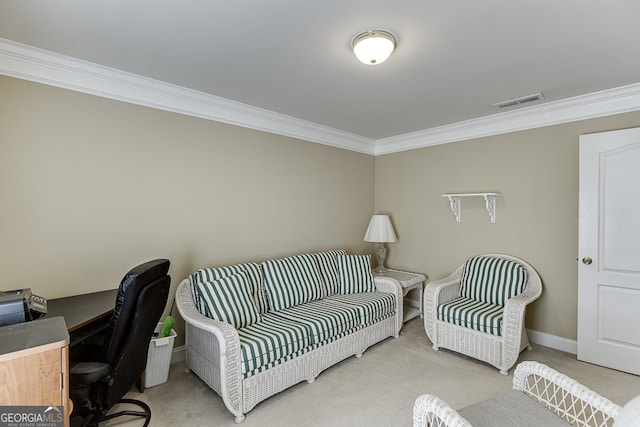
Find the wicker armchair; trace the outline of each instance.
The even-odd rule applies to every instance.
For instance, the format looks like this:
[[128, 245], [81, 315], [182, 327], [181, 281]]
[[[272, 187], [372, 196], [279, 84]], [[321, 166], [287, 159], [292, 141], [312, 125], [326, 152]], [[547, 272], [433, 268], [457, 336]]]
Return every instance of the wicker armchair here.
[[[486, 254], [472, 258], [446, 278], [427, 284], [424, 291], [424, 320], [425, 330], [435, 350], [446, 348], [488, 363], [498, 368], [501, 374], [507, 375], [509, 370], [516, 362], [520, 352], [526, 348], [531, 349], [525, 330], [525, 307], [539, 297], [542, 289], [540, 277], [533, 267], [519, 258], [502, 254]], [[454, 323], [439, 318], [438, 307], [447, 303], [452, 303], [461, 298], [461, 283], [465, 282], [464, 274], [469, 274], [467, 264], [478, 259], [488, 259], [497, 264], [508, 264], [519, 270], [522, 291], [514, 296], [508, 295], [500, 300], [498, 305], [494, 305], [499, 312], [488, 329], [470, 327]], [[499, 315], [503, 315], [499, 321]]]
[[[486, 425], [499, 426], [506, 425], [514, 427], [523, 426], [556, 425], [571, 425], [581, 427], [640, 427], [640, 395], [631, 400], [622, 408], [576, 381], [538, 362], [522, 362], [515, 369], [512, 391], [456, 411], [436, 396], [425, 394], [417, 398], [414, 404], [413, 415], [413, 427], [466, 427]], [[514, 399], [519, 402], [514, 406]]]

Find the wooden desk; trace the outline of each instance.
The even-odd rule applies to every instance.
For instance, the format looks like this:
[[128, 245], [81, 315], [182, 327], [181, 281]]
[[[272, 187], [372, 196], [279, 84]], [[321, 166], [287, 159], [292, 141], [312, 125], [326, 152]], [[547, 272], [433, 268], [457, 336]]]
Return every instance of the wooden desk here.
[[71, 404], [68, 395], [68, 352], [69, 336], [64, 321], [60, 316], [8, 326], [0, 327], [0, 406], [42, 406], [63, 407], [64, 416], [64, 426], [68, 426]]

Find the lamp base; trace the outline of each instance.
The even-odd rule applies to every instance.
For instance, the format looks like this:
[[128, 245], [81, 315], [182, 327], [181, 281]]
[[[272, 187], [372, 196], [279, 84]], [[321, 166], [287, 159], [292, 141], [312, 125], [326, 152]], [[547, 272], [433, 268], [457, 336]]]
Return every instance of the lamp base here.
[[386, 252], [387, 252], [384, 241], [376, 244], [375, 253], [378, 263], [378, 265], [373, 271], [380, 274], [388, 271], [384, 266], [384, 261], [386, 257]]

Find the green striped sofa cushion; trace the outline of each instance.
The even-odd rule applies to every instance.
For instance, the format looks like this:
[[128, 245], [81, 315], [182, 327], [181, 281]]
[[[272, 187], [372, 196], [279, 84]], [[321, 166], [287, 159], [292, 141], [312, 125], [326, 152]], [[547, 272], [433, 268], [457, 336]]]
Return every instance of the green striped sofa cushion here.
[[480, 256], [471, 258], [465, 263], [461, 279], [461, 285], [459, 296], [497, 305], [504, 306], [506, 301], [522, 292], [526, 286], [527, 278], [526, 270], [523, 266], [516, 262], [500, 258]]
[[215, 280], [197, 283], [196, 286], [196, 291], [201, 302], [202, 309], [201, 313], [207, 317], [231, 324], [236, 328], [241, 328], [260, 321], [261, 317], [256, 308], [252, 297], [249, 293], [250, 287], [248, 283], [249, 280], [245, 271], [231, 275]]
[[[243, 263], [229, 266], [210, 268], [206, 268], [200, 269], [191, 275], [191, 282], [193, 286], [201, 282], [208, 282], [222, 278], [242, 271], [246, 271], [249, 278], [249, 282], [251, 287], [251, 293], [253, 296], [256, 307], [260, 313], [264, 313], [268, 312], [268, 304], [264, 286], [263, 276], [260, 265], [252, 262], [248, 263]], [[198, 299], [196, 303], [198, 306]], [[195, 296], [195, 287], [194, 294]]]
[[379, 292], [365, 292], [343, 295], [334, 295], [327, 298], [329, 300], [354, 307], [358, 312], [359, 326], [367, 326], [389, 317], [395, 314], [396, 306], [395, 296], [391, 293]]
[[242, 365], [242, 373], [246, 375], [260, 371], [264, 367], [282, 359], [294, 355], [310, 346], [310, 340], [307, 327], [301, 323], [278, 316], [273, 313], [268, 313], [262, 316], [262, 321], [239, 329], [238, 333], [240, 342]]
[[285, 362], [293, 359], [302, 355], [315, 348], [315, 346], [309, 346], [295, 352], [287, 355], [283, 357], [256, 368], [249, 371], [245, 371], [245, 366], [243, 361], [242, 373], [244, 378], [247, 378], [261, 372], [263, 372], [272, 367], [277, 366]]
[[338, 304], [327, 299], [314, 301], [285, 309], [274, 314], [281, 317], [304, 324], [308, 328], [311, 344], [319, 343], [354, 328], [358, 325], [358, 312], [354, 307]]
[[313, 254], [316, 260], [322, 278], [329, 295], [338, 294], [340, 285], [338, 272], [337, 259], [337, 255], [346, 255], [345, 250], [333, 250]]
[[501, 330], [504, 308], [505, 307], [461, 297], [450, 302], [442, 304], [438, 306], [438, 319], [446, 322], [498, 336], [501, 336]]
[[327, 290], [320, 276], [315, 259], [310, 253], [286, 258], [264, 261], [262, 265], [267, 293], [272, 311], [279, 311], [289, 307], [324, 298], [327, 296]]
[[365, 292], [371, 292], [375, 291], [374, 279], [371, 269], [371, 259], [370, 255], [336, 255], [340, 284], [340, 294], [347, 294]]

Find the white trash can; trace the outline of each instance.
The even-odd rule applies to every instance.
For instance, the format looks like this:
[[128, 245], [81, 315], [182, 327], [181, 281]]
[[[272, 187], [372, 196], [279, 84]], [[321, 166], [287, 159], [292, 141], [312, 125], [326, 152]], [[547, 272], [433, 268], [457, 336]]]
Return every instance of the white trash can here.
[[[147, 364], [144, 377], [144, 388], [152, 387], [167, 382], [174, 340], [177, 335], [173, 328], [169, 336], [162, 338], [152, 337], [150, 342], [148, 351]], [[156, 335], [161, 331], [163, 323], [159, 322], [155, 330]]]

